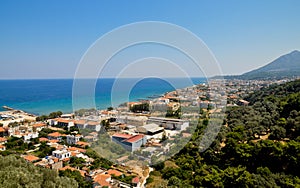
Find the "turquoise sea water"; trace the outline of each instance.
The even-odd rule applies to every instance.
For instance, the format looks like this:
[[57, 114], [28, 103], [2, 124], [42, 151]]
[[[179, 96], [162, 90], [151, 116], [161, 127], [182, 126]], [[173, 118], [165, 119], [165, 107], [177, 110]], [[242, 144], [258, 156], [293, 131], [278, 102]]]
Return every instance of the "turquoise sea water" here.
[[[0, 107], [5, 105], [10, 107], [39, 115], [43, 114], [47, 114], [51, 112], [60, 110], [66, 113], [73, 112], [72, 99], [72, 93], [73, 79], [45, 79], [43, 80], [0, 80]], [[115, 84], [117, 87], [114, 86], [116, 79], [108, 78], [106, 79], [101, 79], [97, 80], [94, 94], [96, 106], [99, 109], [104, 109], [115, 104], [119, 104], [123, 102], [134, 101], [141, 99], [146, 99], [149, 97], [163, 94], [176, 88], [183, 88], [192, 84], [185, 78], [171, 78], [167, 80], [156, 78], [148, 78], [138, 81], [138, 79], [130, 78], [125, 78], [117, 80], [119, 84]], [[80, 108], [86, 108], [93, 107], [85, 100], [85, 96], [82, 96], [80, 103]], [[195, 85], [207, 81], [203, 78], [192, 78], [191, 80]], [[117, 97], [114, 97], [112, 102], [111, 98], [112, 88]], [[125, 91], [129, 89], [127, 88], [130, 87], [129, 99]], [[132, 87], [131, 88], [132, 83], [137, 83]]]

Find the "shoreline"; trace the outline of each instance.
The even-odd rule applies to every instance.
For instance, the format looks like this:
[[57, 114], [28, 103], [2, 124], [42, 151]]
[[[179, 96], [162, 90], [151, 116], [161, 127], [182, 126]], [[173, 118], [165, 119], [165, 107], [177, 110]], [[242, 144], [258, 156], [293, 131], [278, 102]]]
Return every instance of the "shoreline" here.
[[5, 109], [10, 109], [5, 111], [0, 111], [0, 124], [4, 125], [3, 126], [3, 127], [7, 127], [10, 123], [16, 122], [29, 121], [35, 121], [37, 116], [33, 114], [25, 112], [26, 111], [10, 108], [12, 107], [4, 106], [9, 108], [2, 108]]
[[[1, 101], [1, 105], [8, 107], [9, 108], [1, 108], [0, 112], [4, 112], [10, 108], [15, 109], [22, 109], [24, 112], [38, 116], [47, 115], [54, 111], [61, 111], [64, 113], [73, 113], [72, 96], [69, 96], [68, 93], [72, 92], [70, 87], [70, 89], [63, 89], [61, 97], [59, 91], [56, 95], [51, 93], [47, 96], [43, 96], [45, 90], [41, 90], [40, 94], [38, 93], [37, 100], [32, 100], [25, 94], [24, 99], [28, 99], [28, 101], [26, 100], [18, 102], [20, 100], [14, 100], [14, 102], [10, 102], [15, 98], [18, 99], [18, 97], [23, 98], [21, 94], [12, 94], [8, 100], [5, 99]], [[156, 82], [152, 82], [147, 81], [145, 85], [140, 85], [143, 86], [148, 87], [148, 88], [139, 92], [130, 94], [130, 99], [123, 98], [126, 100], [120, 99], [113, 108], [118, 108], [121, 103], [135, 101], [152, 100], [160, 97], [165, 95], [165, 94], [175, 90], [187, 87], [190, 87], [190, 85], [181, 84], [178, 88], [172, 88], [163, 86], [158, 88], [154, 87], [156, 83], [161, 83], [161, 81]], [[82, 104], [82, 108], [79, 106], [82, 110], [83, 109], [95, 108], [98, 110], [104, 110], [113, 105], [111, 101], [110, 94], [104, 88], [104, 93], [98, 92], [95, 97], [96, 106], [92, 106], [90, 107], [83, 102]], [[196, 85], [207, 82], [206, 80], [200, 77], [192, 80], [194, 85]], [[56, 79], [52, 84], [56, 85], [58, 83], [56, 81], [61, 79]], [[45, 84], [41, 84], [41, 89], [45, 89]], [[40, 90], [40, 84], [36, 88]], [[54, 96], [53, 100], [51, 99], [52, 95]], [[108, 85], [112, 84], [109, 81]], [[31, 85], [27, 83], [28, 87]], [[65, 84], [69, 85], [69, 82]], [[139, 89], [143, 89], [141, 86]], [[106, 78], [109, 79], [114, 79], [112, 78]], [[173, 78], [176, 79], [181, 79], [179, 78]], [[48, 80], [53, 80], [52, 78]], [[16, 84], [19, 85], [19, 83]], [[153, 87], [153, 89], [150, 88]]]

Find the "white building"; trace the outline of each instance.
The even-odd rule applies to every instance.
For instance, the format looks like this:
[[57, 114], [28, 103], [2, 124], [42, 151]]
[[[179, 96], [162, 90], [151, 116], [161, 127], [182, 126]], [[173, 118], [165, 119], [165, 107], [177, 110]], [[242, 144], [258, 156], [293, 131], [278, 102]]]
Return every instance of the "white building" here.
[[146, 124], [148, 118], [145, 116], [131, 116], [126, 115], [122, 116], [118, 116], [116, 121], [122, 123], [135, 126], [142, 126]]
[[23, 136], [24, 141], [27, 142], [25, 141], [30, 141], [30, 139], [34, 138], [38, 138], [39, 134], [38, 132], [32, 132], [34, 133], [29, 133]]
[[189, 122], [188, 120], [176, 119], [167, 118], [159, 117], [149, 117], [147, 123], [150, 124], [154, 123], [160, 126], [166, 128], [164, 129], [177, 130], [181, 131], [184, 130], [189, 126]]
[[52, 155], [57, 158], [61, 160], [62, 160], [66, 158], [70, 158], [71, 156], [71, 152], [70, 152], [65, 149], [61, 150], [56, 150], [52, 152]]
[[62, 127], [66, 127], [70, 128], [70, 127], [74, 126], [74, 120], [69, 119], [58, 118], [49, 120], [48, 121], [51, 126], [53, 125]]
[[82, 135], [67, 135], [67, 142], [69, 145], [73, 145], [77, 143], [79, 140], [80, 142], [80, 138], [82, 138]]
[[89, 121], [89, 123], [88, 121], [85, 128], [89, 129], [93, 131], [99, 132], [101, 129], [101, 127], [100, 122], [93, 121]]
[[100, 122], [96, 121], [92, 121], [80, 120], [76, 120], [75, 122], [75, 126], [80, 129], [89, 129], [93, 131], [99, 132], [101, 130], [101, 126]]

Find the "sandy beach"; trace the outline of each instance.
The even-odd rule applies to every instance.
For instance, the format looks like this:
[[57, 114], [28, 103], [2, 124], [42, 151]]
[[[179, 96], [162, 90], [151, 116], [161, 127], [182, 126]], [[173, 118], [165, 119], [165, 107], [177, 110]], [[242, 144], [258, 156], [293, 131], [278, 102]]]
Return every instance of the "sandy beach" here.
[[16, 122], [21, 122], [26, 120], [29, 121], [34, 121], [36, 120], [36, 116], [25, 112], [21, 110], [17, 110], [13, 109], [12, 110], [2, 111], [0, 113], [0, 124], [3, 124], [4, 127], [8, 126], [9, 123]]

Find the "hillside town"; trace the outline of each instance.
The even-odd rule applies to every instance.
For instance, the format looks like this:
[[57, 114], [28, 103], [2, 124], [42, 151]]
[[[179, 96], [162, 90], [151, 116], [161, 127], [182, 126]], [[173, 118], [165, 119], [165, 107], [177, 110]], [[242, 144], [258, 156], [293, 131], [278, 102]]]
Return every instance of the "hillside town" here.
[[93, 109], [79, 110], [71, 114], [64, 114], [55, 111], [47, 116], [35, 116], [19, 110], [9, 109], [0, 113], [0, 150], [2, 155], [17, 154], [28, 162], [40, 167], [60, 171], [78, 171], [83, 178], [95, 187], [144, 187], [147, 178], [151, 169], [149, 165], [165, 160], [169, 153], [173, 154], [179, 151], [181, 146], [188, 142], [192, 135], [198, 119], [202, 113], [214, 114], [223, 113], [227, 106], [242, 106], [250, 104], [244, 98], [247, 94], [273, 84], [280, 84], [291, 80], [286, 79], [277, 81], [267, 80], [263, 81], [227, 80], [223, 85], [216, 81], [212, 81], [208, 84], [200, 84], [166, 93], [160, 97], [141, 101], [130, 102], [116, 108], [109, 107], [105, 110], [97, 110]]

